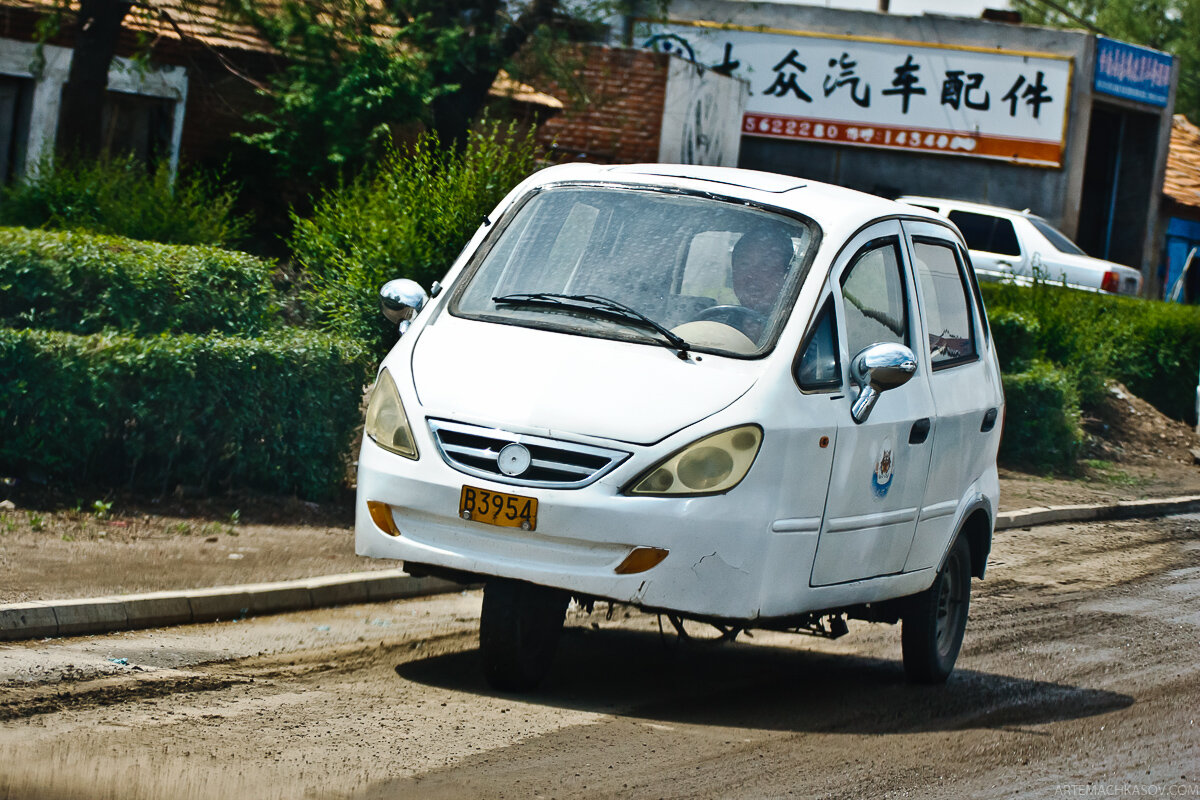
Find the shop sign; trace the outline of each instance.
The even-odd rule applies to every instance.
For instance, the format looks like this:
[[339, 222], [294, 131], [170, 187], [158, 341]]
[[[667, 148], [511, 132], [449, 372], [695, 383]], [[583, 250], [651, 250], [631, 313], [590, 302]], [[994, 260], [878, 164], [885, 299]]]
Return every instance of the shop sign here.
[[751, 92], [742, 119], [742, 135], [990, 158], [1046, 166], [1061, 166], [1072, 74], [1072, 60], [1057, 55], [724, 26], [696, 22], [641, 23], [638, 30], [639, 43], [748, 80]]
[[1094, 76], [1094, 88], [1098, 92], [1163, 107], [1167, 105], [1170, 93], [1172, 56], [1155, 50], [1103, 37], [1097, 37], [1096, 62]]

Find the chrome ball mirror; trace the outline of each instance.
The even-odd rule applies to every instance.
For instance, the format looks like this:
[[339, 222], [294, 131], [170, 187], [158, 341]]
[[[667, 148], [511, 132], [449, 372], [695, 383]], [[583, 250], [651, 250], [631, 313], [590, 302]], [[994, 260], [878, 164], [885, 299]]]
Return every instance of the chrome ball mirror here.
[[851, 414], [856, 423], [866, 422], [881, 392], [899, 387], [907, 382], [915, 372], [917, 366], [914, 354], [907, 346], [891, 343], [876, 343], [865, 348], [856, 355], [852, 362], [851, 375], [860, 388], [860, 394], [851, 407]]
[[422, 287], [413, 280], [401, 278], [390, 281], [383, 285], [379, 291], [381, 308], [383, 314], [387, 320], [401, 327], [403, 331], [430, 299]]

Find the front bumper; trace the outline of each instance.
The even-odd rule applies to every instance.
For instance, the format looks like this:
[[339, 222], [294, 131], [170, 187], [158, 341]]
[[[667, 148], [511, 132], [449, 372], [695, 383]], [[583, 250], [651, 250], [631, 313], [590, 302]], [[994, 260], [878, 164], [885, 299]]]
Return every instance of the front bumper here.
[[[701, 617], [744, 620], [780, 617], [919, 591], [933, 578], [921, 572], [830, 587], [808, 586], [821, 518], [775, 519], [780, 488], [766, 464], [758, 463], [740, 485], [727, 495], [685, 498], [623, 496], [618, 489], [649, 465], [636, 457], [596, 483], [572, 490], [513, 486], [461, 474], [433, 453], [416, 462], [385, 452], [368, 439], [360, 452], [356, 513], [356, 552], [363, 556], [394, 559], [485, 576], [505, 577], [568, 590], [576, 594]], [[538, 498], [539, 511], [536, 531], [502, 527], [458, 518], [459, 496], [464, 484], [492, 491]], [[643, 572], [623, 575], [614, 572], [635, 547], [656, 547], [670, 552], [663, 562]], [[368, 500], [389, 505], [400, 536], [381, 531], [367, 511]]]

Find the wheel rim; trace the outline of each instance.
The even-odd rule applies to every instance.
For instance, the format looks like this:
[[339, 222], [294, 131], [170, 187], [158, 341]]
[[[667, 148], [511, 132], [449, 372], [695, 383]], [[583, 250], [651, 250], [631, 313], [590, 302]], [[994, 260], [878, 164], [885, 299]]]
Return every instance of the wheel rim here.
[[963, 575], [959, 559], [953, 557], [947, 564], [945, 569], [940, 577], [936, 610], [936, 641], [938, 653], [942, 657], [947, 657], [955, 647], [957, 638], [962, 627], [962, 617], [965, 611], [962, 591]]

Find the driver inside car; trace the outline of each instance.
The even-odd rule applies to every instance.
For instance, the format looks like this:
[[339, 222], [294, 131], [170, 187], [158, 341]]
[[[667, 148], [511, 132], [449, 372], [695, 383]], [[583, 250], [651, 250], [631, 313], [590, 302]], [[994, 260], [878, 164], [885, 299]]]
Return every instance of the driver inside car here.
[[756, 343], [763, 334], [763, 328], [782, 291], [794, 254], [792, 239], [778, 228], [763, 227], [749, 230], [734, 245], [731, 256], [731, 283], [739, 304], [749, 312], [730, 319], [729, 323], [738, 328]]

